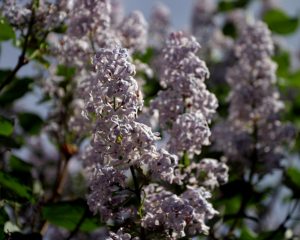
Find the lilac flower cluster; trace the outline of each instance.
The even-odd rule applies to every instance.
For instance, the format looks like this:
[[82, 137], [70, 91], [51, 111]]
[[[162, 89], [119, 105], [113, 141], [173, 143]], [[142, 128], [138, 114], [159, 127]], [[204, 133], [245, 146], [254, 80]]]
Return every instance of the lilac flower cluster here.
[[[182, 153], [186, 151], [191, 154], [195, 153], [199, 154], [201, 150], [201, 145], [210, 143], [208, 139], [210, 132], [207, 123], [211, 121], [212, 117], [215, 112], [218, 105], [215, 95], [209, 92], [206, 88], [204, 81], [209, 76], [209, 72], [204, 62], [199, 59], [196, 54], [200, 47], [199, 43], [192, 37], [188, 37], [179, 31], [171, 34], [163, 51], [163, 58], [165, 69], [161, 77], [160, 82], [162, 86], [165, 90], [159, 92], [157, 98], [152, 101], [151, 106], [152, 110], [158, 110], [159, 114], [159, 121], [162, 128], [168, 131], [171, 135], [170, 149], [175, 153]], [[197, 134], [193, 133], [196, 129]]]
[[66, 16], [66, 10], [59, 4], [51, 3], [53, 2], [42, 1], [36, 6], [32, 3], [28, 3], [21, 4], [20, 1], [12, 0], [4, 0], [2, 5], [2, 7], [0, 3], [0, 9], [2, 9], [4, 15], [12, 26], [22, 29], [27, 28], [30, 24], [34, 18], [34, 23], [32, 27], [36, 31], [35, 34], [41, 31], [45, 32], [50, 31], [57, 27], [65, 20]]
[[192, 15], [191, 30], [192, 34], [196, 37], [199, 42], [205, 46], [207, 45], [209, 40], [211, 40], [214, 30], [215, 32], [214, 13], [216, 9], [216, 5], [214, 1], [206, 0], [198, 0], [194, 6]]
[[[87, 150], [84, 158], [85, 164], [90, 174], [90, 183], [91, 191], [88, 197], [88, 203], [93, 212], [99, 212], [104, 221], [112, 221], [116, 224], [121, 224], [128, 219], [137, 219], [139, 215], [137, 207], [126, 203], [135, 196], [136, 191], [132, 190], [130, 186], [130, 178], [127, 173], [136, 171], [158, 182], [162, 181], [172, 184], [181, 184], [183, 177], [178, 170], [178, 157], [161, 148], [157, 149], [156, 142], [159, 138], [149, 127], [136, 121], [138, 111], [142, 106], [142, 102], [137, 84], [133, 77], [135, 73], [134, 67], [129, 61], [129, 55], [125, 49], [117, 48], [113, 50], [107, 49], [101, 49], [92, 60], [96, 73], [92, 81], [84, 81], [85, 87], [89, 93], [85, 101], [86, 105], [84, 114], [89, 120], [96, 119], [93, 128], [93, 135], [90, 147]], [[171, 237], [177, 238], [186, 235], [193, 235], [197, 233], [206, 233], [208, 229], [204, 221], [214, 216], [216, 212], [207, 200], [210, 196], [209, 192], [196, 184], [190, 184], [187, 190], [178, 196], [161, 187], [149, 184], [142, 187], [143, 196], [142, 213], [140, 220], [143, 228], [151, 232], [159, 229], [165, 232], [171, 232]], [[178, 124], [182, 123], [189, 132], [196, 132], [199, 136], [190, 136], [182, 135], [187, 140], [182, 143], [183, 148], [187, 148], [193, 137], [201, 144], [206, 141], [208, 128], [205, 117], [198, 111], [200, 122], [194, 121], [194, 112], [182, 114], [178, 118]], [[225, 173], [217, 166], [202, 165], [203, 171], [208, 170], [209, 177], [221, 182], [226, 178], [221, 175], [227, 174], [225, 167]], [[190, 150], [195, 152], [198, 146], [192, 145], [194, 149]], [[201, 70], [197, 71], [200, 77], [202, 73]], [[192, 177], [192, 172], [185, 178]], [[191, 68], [191, 72], [196, 71]]]
[[156, 48], [161, 48], [170, 31], [170, 11], [167, 6], [166, 7], [163, 3], [159, 3], [157, 4], [156, 4], [152, 12], [149, 23], [149, 31], [150, 45], [154, 45], [152, 46]]
[[214, 129], [214, 137], [216, 140], [216, 147], [226, 155], [230, 161], [242, 161], [247, 167], [254, 163], [261, 164], [261, 172], [271, 171], [274, 167], [278, 167], [282, 156], [282, 144], [291, 138], [293, 134], [291, 126], [281, 123], [280, 118], [280, 111], [283, 107], [283, 103], [279, 99], [279, 93], [275, 86], [276, 80], [276, 64], [270, 59], [273, 52], [273, 43], [270, 32], [265, 24], [261, 22], [256, 22], [247, 26], [235, 46], [235, 54], [237, 58], [236, 64], [227, 72], [227, 80], [231, 88], [231, 92], [229, 98], [230, 104], [228, 120], [226, 122], [219, 125]]
[[[198, 233], [207, 233], [209, 229], [204, 221], [211, 218], [217, 213], [207, 199], [211, 197], [210, 193], [203, 188], [188, 188], [185, 192], [178, 196], [160, 186], [152, 183], [145, 188], [146, 199], [145, 200], [144, 206], [147, 211], [142, 221], [142, 226], [153, 231], [160, 229], [172, 230], [170, 236], [173, 240], [188, 235], [195, 235]], [[167, 230], [165, 234], [169, 234]]]
[[[160, 77], [161, 86], [166, 89], [159, 92], [156, 99], [151, 102], [151, 108], [152, 112], [157, 111], [159, 115], [159, 122], [162, 129], [166, 131], [168, 135], [167, 147], [170, 152], [175, 154], [180, 157], [187, 155], [191, 158], [195, 154], [201, 154], [201, 146], [209, 144], [210, 131], [208, 125], [212, 118], [218, 105], [216, 97], [206, 89], [205, 80], [210, 74], [204, 62], [199, 59], [196, 54], [200, 47], [195, 38], [186, 36], [180, 32], [175, 32], [170, 35], [166, 45], [162, 50], [163, 54], [162, 63], [165, 69]], [[176, 175], [180, 180], [180, 184], [184, 183], [186, 187], [179, 196], [158, 185], [150, 185], [145, 188], [145, 216], [142, 220], [142, 225], [148, 229], [156, 230], [161, 228], [166, 229], [171, 233], [170, 238], [177, 239], [184, 236], [194, 235], [200, 233], [207, 233], [208, 229], [204, 221], [213, 217], [217, 212], [207, 200], [210, 196], [208, 190], [226, 182], [228, 178], [228, 168], [225, 163], [220, 163], [216, 160], [212, 159], [205, 159], [199, 163], [192, 163], [188, 166], [184, 166], [180, 163], [181, 168], [176, 170]], [[205, 172], [206, 176], [200, 177], [201, 172]]]
[[74, 64], [74, 59], [78, 66], [84, 67], [88, 63], [91, 56], [100, 48], [112, 48], [118, 45], [128, 48], [131, 51], [141, 51], [145, 49], [147, 38], [147, 23], [141, 13], [137, 11], [133, 12], [128, 16], [122, 19], [115, 19], [115, 15], [121, 17], [122, 10], [119, 3], [116, 1], [112, 2], [108, 0], [94, 1], [76, 0], [70, 8], [68, 15], [69, 17], [67, 22], [68, 30], [67, 34], [61, 39], [57, 50], [58, 54], [62, 56], [66, 63]]
[[[116, 194], [117, 200], [111, 196], [114, 194], [113, 186], [116, 186], [124, 190], [125, 182], [125, 173], [130, 167], [139, 168], [148, 166], [149, 171], [153, 176], [166, 181], [173, 182], [174, 178], [174, 168], [177, 164], [177, 159], [166, 151], [157, 149], [155, 143], [159, 138], [149, 127], [136, 121], [137, 113], [142, 106], [142, 101], [136, 81], [133, 77], [135, 73], [134, 67], [129, 61], [129, 57], [128, 52], [124, 49], [117, 48], [113, 50], [105, 49], [101, 49], [94, 58], [93, 63], [97, 72], [93, 81], [89, 81], [85, 82], [86, 85], [90, 84], [89, 88], [89, 94], [86, 100], [85, 116], [90, 119], [96, 118], [91, 146], [85, 156], [87, 167], [91, 169], [99, 169], [91, 175], [91, 193], [88, 198], [89, 203], [94, 212], [99, 211], [105, 220], [114, 219], [109, 211], [115, 206], [122, 206], [121, 202], [128, 199], [126, 193], [124, 198]], [[123, 213], [124, 207], [120, 213], [124, 219], [130, 216]]]

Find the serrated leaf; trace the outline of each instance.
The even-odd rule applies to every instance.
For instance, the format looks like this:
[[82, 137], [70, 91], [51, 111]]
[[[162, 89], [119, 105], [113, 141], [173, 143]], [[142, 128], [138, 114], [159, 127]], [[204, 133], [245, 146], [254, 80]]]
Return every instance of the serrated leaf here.
[[[66, 229], [71, 231], [74, 230], [77, 225], [81, 219], [88, 207], [84, 200], [78, 200], [74, 201], [68, 201], [60, 202], [49, 204], [43, 207], [42, 211], [43, 217], [47, 220], [52, 224]], [[89, 211], [87, 215], [81, 226], [79, 230], [86, 232], [90, 232], [100, 227], [101, 226], [97, 218], [93, 217]]]
[[20, 197], [25, 198], [28, 200], [32, 201], [33, 199], [31, 194], [31, 190], [16, 179], [9, 175], [9, 174], [2, 172], [0, 172], [0, 186], [1, 195], [2, 197], [2, 193], [4, 197], [4, 192], [8, 190], [12, 191], [12, 192]]
[[14, 125], [13, 121], [10, 119], [4, 117], [0, 115], [0, 135], [5, 136], [9, 136], [13, 133]]
[[7, 21], [7, 20], [2, 17], [0, 17], [0, 42], [2, 41], [6, 41], [12, 39], [16, 38], [15, 37], [15, 33], [13, 29]]
[[283, 10], [279, 9], [271, 9], [264, 14], [263, 19], [268, 25], [271, 31], [278, 34], [285, 35], [291, 34], [295, 32], [297, 30], [299, 22], [298, 18], [288, 16]]
[[44, 121], [37, 115], [33, 113], [25, 112], [27, 113], [22, 113], [18, 114], [19, 121], [21, 126], [25, 132], [29, 134], [34, 135], [39, 133], [43, 125]]

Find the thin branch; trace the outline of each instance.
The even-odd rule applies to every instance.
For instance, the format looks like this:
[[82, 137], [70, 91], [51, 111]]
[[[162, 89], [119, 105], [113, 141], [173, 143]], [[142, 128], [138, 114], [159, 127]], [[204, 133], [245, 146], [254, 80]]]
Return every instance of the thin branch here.
[[0, 85], [0, 92], [2, 91], [4, 87], [12, 82], [15, 76], [20, 69], [30, 61], [26, 58], [26, 52], [28, 47], [29, 39], [29, 38], [31, 34], [34, 23], [35, 18], [35, 14], [34, 7], [32, 7], [32, 11], [30, 20], [27, 33], [24, 38], [24, 42], [21, 54], [20, 55], [17, 63], [15, 67], [12, 72], [8, 75]]
[[298, 200], [297, 200], [294, 205], [290, 210], [287, 215], [283, 221], [277, 228], [277, 229], [272, 232], [272, 234], [271, 234], [264, 239], [265, 240], [270, 240], [274, 239], [276, 235], [280, 233], [280, 231], [284, 229], [285, 228], [285, 224], [290, 220], [294, 212], [298, 206]]
[[[140, 205], [142, 204], [141, 195], [141, 190], [139, 186], [138, 180], [136, 176], [135, 171], [133, 167], [134, 166], [130, 166], [130, 169], [132, 176], [134, 184], [136, 197], [138, 198], [139, 204]], [[146, 237], [145, 230], [141, 225], [140, 230], [140, 239], [142, 240], [146, 240]]]

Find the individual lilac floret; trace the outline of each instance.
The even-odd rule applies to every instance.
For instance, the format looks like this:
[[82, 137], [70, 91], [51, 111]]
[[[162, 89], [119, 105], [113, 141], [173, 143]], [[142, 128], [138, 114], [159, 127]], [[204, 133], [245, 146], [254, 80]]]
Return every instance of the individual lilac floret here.
[[201, 188], [194, 189], [188, 188], [184, 193], [179, 196], [176, 195], [155, 184], [151, 184], [144, 189], [146, 197], [145, 198], [144, 207], [145, 215], [142, 220], [142, 226], [153, 231], [163, 228], [170, 233], [170, 237], [177, 239], [186, 235], [191, 236], [201, 233], [207, 234], [209, 229], [205, 222], [208, 219], [212, 218], [217, 212], [207, 200], [211, 196], [205, 189]]
[[273, 51], [273, 42], [271, 38], [271, 33], [263, 22], [257, 22], [246, 27], [234, 48], [237, 59], [237, 63], [228, 71], [226, 77], [231, 89], [229, 97], [230, 104], [229, 111], [229, 115], [227, 121], [216, 126], [213, 131], [213, 135], [216, 143], [216, 148], [224, 153], [227, 158], [231, 161], [243, 162], [243, 166], [248, 166], [259, 165], [260, 174], [262, 174], [280, 166], [280, 161], [283, 156], [283, 144], [293, 138], [293, 128], [288, 125], [282, 124], [280, 120], [280, 112], [284, 107], [283, 103], [279, 98], [279, 93], [276, 87], [276, 65], [271, 59], [271, 55]]
[[122, 46], [126, 48], [131, 49], [134, 51], [142, 51], [146, 49], [147, 39], [147, 31], [148, 25], [142, 13], [138, 11], [134, 11], [122, 21], [118, 28], [118, 35], [122, 43]]
[[190, 113], [186, 113], [179, 116], [173, 124], [172, 128], [170, 132], [171, 137], [169, 143], [169, 148], [171, 152], [181, 155], [185, 152], [189, 154], [201, 154], [201, 147], [204, 145], [209, 145], [209, 141], [210, 131], [204, 116], [200, 111]]

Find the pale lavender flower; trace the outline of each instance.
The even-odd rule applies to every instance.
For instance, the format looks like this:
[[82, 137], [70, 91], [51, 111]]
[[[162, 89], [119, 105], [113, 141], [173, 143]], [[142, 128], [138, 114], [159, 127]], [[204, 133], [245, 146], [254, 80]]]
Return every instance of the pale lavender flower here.
[[175, 166], [179, 165], [178, 164], [178, 157], [175, 155], [170, 154], [170, 153], [163, 149], [161, 149], [158, 153], [156, 158], [154, 158], [150, 154], [148, 161], [146, 159], [145, 163], [148, 163], [149, 170], [152, 177], [165, 181], [165, 182], [181, 184], [181, 180], [176, 172]]
[[141, 51], [145, 50], [147, 42], [147, 31], [148, 25], [142, 13], [138, 11], [133, 11], [130, 15], [123, 19], [121, 23], [118, 27], [118, 32], [117, 34], [121, 41], [123, 47], [130, 49], [133, 51]]
[[159, 3], [155, 5], [153, 10], [152, 11], [149, 23], [149, 32], [150, 44], [154, 46], [156, 48], [161, 48], [170, 31], [170, 11], [168, 7], [162, 3]]
[[[178, 159], [162, 149], [158, 151], [155, 142], [160, 139], [157, 134], [152, 132], [151, 128], [146, 125], [136, 121], [138, 111], [142, 106], [139, 96], [139, 90], [136, 81], [133, 77], [135, 73], [135, 67], [130, 63], [128, 52], [124, 49], [115, 48], [114, 50], [102, 49], [97, 53], [93, 60], [94, 67], [96, 72], [89, 80], [83, 82], [86, 95], [84, 116], [94, 123], [91, 145], [83, 156], [87, 169], [92, 169], [96, 167], [96, 173], [92, 175], [91, 186], [91, 193], [88, 198], [89, 205], [94, 212], [99, 211], [103, 217], [121, 222], [129, 217], [133, 217], [137, 210], [135, 207], [130, 205], [128, 208], [117, 208], [115, 204], [119, 204], [129, 199], [128, 192], [124, 190], [126, 178], [124, 172], [130, 168], [138, 168], [149, 169], [150, 175], [161, 180], [171, 182], [175, 181], [175, 169]], [[125, 193], [120, 195], [113, 193], [114, 189]], [[100, 182], [103, 186], [104, 190], [99, 186]], [[115, 175], [115, 178], [110, 178], [110, 175]], [[114, 187], [119, 184], [119, 190]]]
[[254, 163], [260, 165], [260, 172], [262, 173], [270, 171], [275, 168], [279, 167], [283, 152], [282, 144], [292, 138], [293, 134], [292, 128], [280, 122], [280, 112], [283, 107], [283, 103], [279, 98], [279, 93], [276, 87], [276, 65], [271, 59], [271, 55], [273, 51], [273, 43], [270, 32], [265, 24], [261, 22], [257, 22], [246, 27], [235, 47], [235, 52], [238, 62], [227, 72], [227, 80], [231, 88], [231, 92], [229, 96], [230, 105], [229, 112], [229, 116], [227, 121], [215, 127], [213, 136], [216, 142], [216, 148], [222, 151], [229, 160], [243, 162], [244, 166], [250, 166]]
[[34, 20], [31, 27], [34, 33], [38, 35], [42, 32], [43, 34], [48, 31], [50, 31], [59, 26], [64, 20], [66, 16], [65, 8], [64, 10], [57, 4], [46, 2], [42, 2], [33, 10], [33, 4], [27, 2], [23, 3], [21, 1], [11, 0], [4, 0], [2, 7], [0, 4], [0, 9], [2, 9], [4, 17], [5, 16], [9, 22], [9, 23], [15, 27], [22, 29], [28, 27], [32, 19]]
[[109, 237], [104, 240], [138, 240], [141, 238], [137, 237], [133, 237], [128, 233], [124, 233], [124, 229], [122, 228], [121, 228], [116, 232], [118, 233], [111, 232], [110, 230], [109, 235]]
[[199, 185], [203, 186], [206, 188], [210, 189], [214, 189], [227, 182], [228, 180], [228, 167], [224, 162], [220, 162], [215, 159], [204, 158], [206, 159], [202, 159], [199, 163], [192, 162], [188, 167], [187, 166], [184, 172], [184, 179], [183, 181], [187, 184], [192, 186]]
[[204, 145], [209, 145], [209, 141], [210, 131], [204, 116], [200, 111], [196, 111], [198, 112], [186, 113], [179, 116], [173, 124], [170, 134], [171, 136], [168, 144], [171, 152], [181, 155], [185, 152], [189, 154], [201, 154], [201, 147]]
[[126, 177], [123, 172], [115, 169], [111, 167], [102, 167], [95, 165], [91, 171], [93, 171], [91, 174], [89, 186], [90, 186], [91, 192], [88, 196], [87, 201], [89, 206], [91, 210], [95, 213], [100, 212], [101, 218], [105, 221], [110, 220], [114, 220], [119, 216], [115, 216], [120, 214], [121, 210], [124, 210], [122, 205], [130, 196], [130, 192], [126, 188]]
[[206, 46], [211, 39], [216, 26], [215, 27], [214, 18], [214, 13], [216, 9], [216, 5], [214, 1], [208, 0], [198, 0], [194, 6], [193, 9], [191, 27], [191, 31], [192, 33], [202, 45]]
[[151, 108], [159, 110], [161, 124], [165, 127], [166, 123], [170, 125], [170, 121], [174, 120], [181, 114], [185, 112], [191, 112], [201, 110], [205, 117], [206, 121], [210, 121], [218, 105], [216, 97], [206, 89], [204, 82], [210, 75], [205, 63], [196, 56], [196, 54], [200, 47], [199, 43], [192, 37], [188, 37], [179, 31], [175, 33], [171, 33], [166, 46], [163, 50], [163, 59], [162, 64], [165, 64], [165, 69], [160, 78], [160, 83], [166, 90], [158, 93], [158, 97], [152, 101]]
[[111, 15], [110, 13], [111, 26], [114, 27], [118, 26], [120, 24], [124, 17], [124, 9], [122, 4], [120, 0], [111, 0]]
[[210, 194], [203, 188], [192, 189], [192, 188], [187, 189], [184, 193], [179, 196], [176, 195], [155, 184], [151, 184], [144, 189], [146, 195], [144, 205], [145, 215], [142, 220], [142, 226], [153, 231], [163, 228], [170, 232], [171, 236], [175, 239], [189, 235], [195, 235], [201, 233], [208, 233], [208, 229], [209, 229], [205, 223], [206, 220], [212, 218], [217, 212], [213, 209], [211, 204], [207, 202], [207, 198], [210, 198]]

